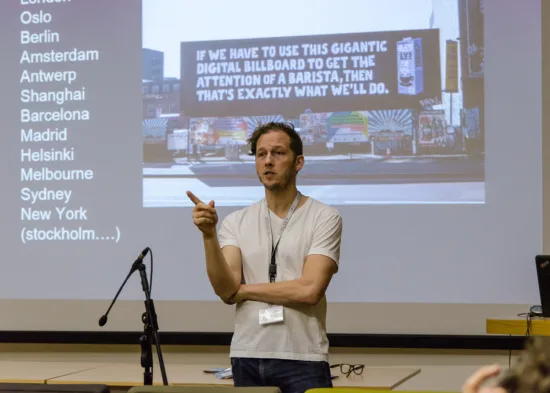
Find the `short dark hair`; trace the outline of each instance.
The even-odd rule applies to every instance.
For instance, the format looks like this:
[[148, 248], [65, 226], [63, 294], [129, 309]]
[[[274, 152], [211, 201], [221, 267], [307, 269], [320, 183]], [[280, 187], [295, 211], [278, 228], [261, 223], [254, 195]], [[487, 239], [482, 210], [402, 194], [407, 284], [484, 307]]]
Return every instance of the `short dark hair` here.
[[248, 142], [250, 145], [250, 150], [249, 154], [253, 156], [256, 154], [257, 143], [260, 137], [270, 131], [275, 131], [273, 130], [281, 131], [285, 133], [289, 136], [290, 140], [290, 149], [298, 156], [303, 155], [303, 145], [302, 140], [300, 136], [295, 129], [293, 124], [289, 122], [269, 122], [264, 124], [260, 124], [255, 130], [251, 136], [248, 140]]
[[550, 389], [550, 379], [548, 375], [548, 370], [550, 367], [550, 338], [542, 336], [530, 336], [525, 343], [519, 359], [508, 371], [500, 381], [499, 386], [509, 393], [526, 392], [548, 392]]

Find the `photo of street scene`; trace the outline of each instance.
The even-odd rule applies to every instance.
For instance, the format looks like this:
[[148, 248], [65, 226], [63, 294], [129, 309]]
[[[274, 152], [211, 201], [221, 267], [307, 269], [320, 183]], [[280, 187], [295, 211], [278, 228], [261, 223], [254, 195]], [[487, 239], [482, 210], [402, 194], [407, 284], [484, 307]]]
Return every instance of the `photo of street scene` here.
[[[255, 172], [254, 157], [249, 155], [247, 139], [258, 125], [271, 121], [291, 122], [300, 135], [304, 145], [305, 165], [298, 177], [298, 188], [305, 194], [332, 205], [399, 204], [485, 204], [483, 0], [394, 0], [383, 6], [376, 0], [345, 0], [326, 11], [325, 32], [319, 32], [319, 21], [302, 19], [295, 3], [283, 0], [278, 7], [289, 7], [300, 24], [289, 23], [293, 30], [267, 31], [263, 23], [243, 24], [233, 36], [219, 27], [223, 20], [253, 20], [260, 7], [244, 0], [221, 8], [172, 0], [143, 0], [143, 123], [143, 207], [183, 207], [193, 205], [184, 192], [191, 189], [200, 199], [215, 200], [217, 206], [244, 206], [263, 198], [264, 192]], [[208, 19], [185, 18], [186, 23], [177, 22], [177, 15], [208, 15]], [[399, 14], [392, 9], [397, 2], [401, 6]]]

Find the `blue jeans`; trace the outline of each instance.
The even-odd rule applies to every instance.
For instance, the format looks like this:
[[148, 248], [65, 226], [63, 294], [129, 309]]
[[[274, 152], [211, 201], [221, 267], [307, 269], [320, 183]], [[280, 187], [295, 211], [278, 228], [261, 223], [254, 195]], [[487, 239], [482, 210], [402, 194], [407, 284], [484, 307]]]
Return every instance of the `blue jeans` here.
[[333, 388], [329, 364], [327, 362], [315, 361], [303, 361], [276, 359], [234, 358], [231, 359], [234, 387], [269, 386], [278, 387], [282, 393], [304, 393], [306, 390], [314, 388]]

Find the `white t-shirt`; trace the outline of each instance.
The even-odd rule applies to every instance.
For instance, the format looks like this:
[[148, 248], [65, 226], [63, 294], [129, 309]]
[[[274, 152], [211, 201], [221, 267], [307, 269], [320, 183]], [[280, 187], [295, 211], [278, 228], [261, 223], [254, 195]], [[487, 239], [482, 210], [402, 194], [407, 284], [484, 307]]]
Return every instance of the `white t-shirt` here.
[[[274, 358], [313, 361], [328, 361], [328, 351], [329, 345], [326, 335], [326, 299], [323, 295], [322, 300], [315, 305], [305, 305], [297, 307], [284, 307], [284, 322], [266, 325], [259, 325], [259, 311], [267, 307], [265, 303], [249, 301], [237, 305], [235, 317], [235, 329], [231, 344], [230, 357]], [[277, 270], [276, 282], [300, 279], [307, 256], [311, 254], [321, 254], [332, 258], [338, 266], [339, 262], [342, 227], [342, 220], [338, 211], [334, 208], [309, 197], [304, 204], [295, 211], [282, 234], [276, 254]], [[249, 284], [269, 282], [269, 268], [271, 253], [271, 242], [266, 219], [266, 211], [270, 213], [274, 241], [277, 241], [283, 220], [268, 209], [264, 199], [252, 205], [229, 214], [223, 221], [219, 233], [220, 247], [232, 245], [240, 248], [242, 256], [243, 282]]]

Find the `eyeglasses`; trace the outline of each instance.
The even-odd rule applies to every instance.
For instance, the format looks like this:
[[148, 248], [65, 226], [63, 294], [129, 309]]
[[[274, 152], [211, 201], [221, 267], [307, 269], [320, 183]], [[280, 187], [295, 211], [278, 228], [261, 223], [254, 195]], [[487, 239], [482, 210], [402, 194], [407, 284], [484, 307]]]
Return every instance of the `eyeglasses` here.
[[329, 367], [334, 368], [339, 367], [341, 373], [346, 375], [346, 377], [349, 377], [353, 372], [357, 375], [361, 375], [362, 374], [364, 369], [364, 365], [360, 364], [354, 364], [356, 365], [348, 364], [334, 364]]

